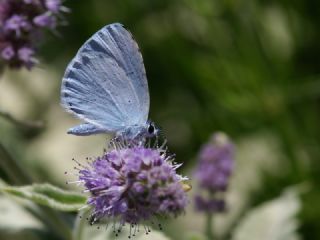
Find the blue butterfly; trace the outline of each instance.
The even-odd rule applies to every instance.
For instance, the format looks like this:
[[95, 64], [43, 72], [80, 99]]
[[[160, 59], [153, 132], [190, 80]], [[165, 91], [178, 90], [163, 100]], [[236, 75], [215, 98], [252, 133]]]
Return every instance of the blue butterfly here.
[[137, 44], [130, 33], [120, 23], [114, 23], [104, 27], [97, 32], [88, 40], [84, 44], [79, 50], [74, 58], [69, 64], [65, 72], [62, 83], [61, 92], [61, 104], [68, 111], [85, 122], [68, 130], [68, 133], [83, 136], [100, 133], [108, 133], [113, 134], [124, 139], [132, 139], [156, 136], [158, 134], [158, 130], [152, 122], [148, 121], [148, 115], [150, 102], [147, 79], [142, 57]]

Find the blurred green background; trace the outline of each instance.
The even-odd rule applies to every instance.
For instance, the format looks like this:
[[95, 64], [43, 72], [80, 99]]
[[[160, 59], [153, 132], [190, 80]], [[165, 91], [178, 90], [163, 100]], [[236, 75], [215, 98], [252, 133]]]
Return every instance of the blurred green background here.
[[[70, 24], [59, 29], [59, 35], [48, 34], [48, 39], [40, 48], [41, 65], [32, 72], [23, 71], [18, 73], [7, 70], [0, 81], [0, 107], [23, 119], [45, 120], [47, 128], [41, 132], [22, 131], [4, 120], [0, 120], [0, 137], [14, 156], [28, 166], [39, 182], [48, 181], [62, 185], [68, 179], [62, 173], [73, 166], [72, 157], [80, 158], [100, 153], [105, 144], [105, 136], [81, 138], [66, 135], [65, 130], [77, 122], [59, 107], [60, 82], [66, 66], [83, 42], [104, 25], [115, 22], [121, 22], [133, 33], [143, 55], [148, 79], [151, 99], [150, 118], [163, 128], [171, 151], [177, 154], [177, 162], [184, 162], [183, 172], [189, 175], [196, 162], [196, 155], [200, 147], [214, 131], [225, 131], [237, 144], [237, 156], [235, 174], [241, 169], [254, 176], [246, 182], [236, 181], [245, 185], [253, 181], [259, 182], [246, 199], [246, 204], [238, 214], [243, 214], [247, 209], [278, 196], [288, 186], [303, 183], [309, 183], [309, 189], [302, 196], [302, 210], [299, 215], [300, 226], [298, 230], [303, 239], [320, 239], [320, 149], [320, 111], [320, 44], [320, 1], [211, 0], [165, 0], [159, 1], [135, 0], [111, 1], [107, 0], [75, 1], [68, 0], [64, 4], [73, 11], [65, 17]], [[193, 224], [191, 219], [178, 221], [174, 226], [182, 229]], [[231, 183], [231, 191], [236, 190]], [[259, 169], [254, 167], [259, 163]]]

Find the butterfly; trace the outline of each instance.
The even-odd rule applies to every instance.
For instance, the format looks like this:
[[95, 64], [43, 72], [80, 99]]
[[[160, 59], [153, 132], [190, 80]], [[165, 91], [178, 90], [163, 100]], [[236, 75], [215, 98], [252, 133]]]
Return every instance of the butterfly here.
[[114, 23], [103, 27], [84, 43], [67, 67], [62, 81], [61, 92], [61, 104], [68, 111], [85, 122], [69, 129], [67, 133], [82, 136], [100, 133], [107, 133], [112, 134], [123, 139], [132, 139], [152, 137], [157, 135], [159, 131], [152, 121], [148, 121], [148, 117], [150, 101], [147, 79], [142, 56], [138, 46], [130, 32], [126, 30], [122, 24], [118, 23]]

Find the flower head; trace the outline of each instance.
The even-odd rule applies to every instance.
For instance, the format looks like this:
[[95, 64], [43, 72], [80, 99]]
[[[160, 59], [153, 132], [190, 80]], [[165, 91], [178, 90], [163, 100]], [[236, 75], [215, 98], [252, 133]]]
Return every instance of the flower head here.
[[209, 143], [203, 146], [200, 152], [198, 159], [198, 164], [197, 168], [195, 172], [195, 178], [197, 181], [201, 190], [202, 190], [202, 194], [198, 194], [195, 198], [195, 202], [196, 208], [200, 211], [222, 212], [225, 208], [225, 204], [221, 193], [226, 192], [229, 181], [230, 176], [232, 172], [234, 163], [234, 149], [233, 145], [225, 134], [221, 133], [215, 133], [212, 137]]
[[86, 189], [91, 195], [87, 203], [94, 208], [91, 219], [92, 223], [108, 218], [119, 220], [121, 224], [128, 223], [132, 226], [136, 226], [143, 221], [151, 221], [154, 217], [166, 215], [177, 216], [183, 212], [187, 203], [187, 198], [180, 182], [184, 179], [175, 172], [179, 166], [172, 163], [171, 157], [166, 156], [166, 152], [160, 148], [150, 148], [139, 146], [125, 147], [117, 150], [115, 149], [110, 151], [90, 162], [88, 166], [79, 170], [79, 179]]
[[65, 11], [67, 9], [61, 5], [61, 1], [55, 0], [0, 0], [0, 61], [6, 63], [11, 67], [19, 68], [23, 66], [29, 69], [37, 63], [37, 62], [34, 56], [37, 43], [40, 41], [39, 37], [44, 30], [45, 29], [49, 29], [54, 30], [60, 23], [60, 19], [61, 11]]

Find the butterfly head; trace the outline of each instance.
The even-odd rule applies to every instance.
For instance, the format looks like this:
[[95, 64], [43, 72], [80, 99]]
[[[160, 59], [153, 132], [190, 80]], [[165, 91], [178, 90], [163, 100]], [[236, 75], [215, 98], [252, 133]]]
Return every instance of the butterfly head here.
[[158, 135], [160, 131], [161, 130], [157, 127], [156, 127], [154, 123], [150, 121], [148, 121], [146, 127], [146, 134], [145, 132], [146, 137], [147, 137], [151, 138], [155, 136], [159, 136]]
[[142, 125], [135, 125], [127, 127], [123, 130], [116, 133], [116, 138], [119, 138], [127, 140], [139, 140], [148, 138], [152, 138], [158, 136], [160, 132], [159, 128], [157, 128], [153, 122], [149, 121]]

